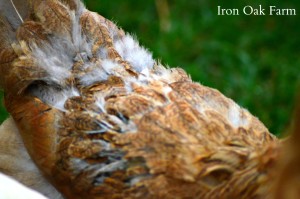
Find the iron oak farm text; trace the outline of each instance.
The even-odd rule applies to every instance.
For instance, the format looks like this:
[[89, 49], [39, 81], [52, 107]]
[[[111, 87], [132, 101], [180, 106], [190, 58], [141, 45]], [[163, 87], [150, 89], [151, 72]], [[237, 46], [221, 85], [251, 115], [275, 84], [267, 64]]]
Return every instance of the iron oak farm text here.
[[275, 6], [269, 6], [268, 9], [262, 7], [262, 5], [260, 5], [257, 7], [256, 7], [248, 5], [244, 7], [241, 10], [237, 8], [223, 8], [220, 6], [218, 6], [217, 13], [219, 15], [240, 15], [240, 13], [244, 14], [245, 15], [254, 15], [259, 16], [264, 15], [268, 15], [273, 16], [271, 15], [278, 16], [293, 16], [297, 15], [296, 9], [288, 8], [278, 8]]

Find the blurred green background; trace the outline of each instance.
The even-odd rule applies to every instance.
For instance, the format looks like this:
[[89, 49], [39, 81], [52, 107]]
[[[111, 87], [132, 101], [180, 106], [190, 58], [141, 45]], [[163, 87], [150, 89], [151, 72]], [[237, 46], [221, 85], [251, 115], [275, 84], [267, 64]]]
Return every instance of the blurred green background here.
[[[293, 0], [281, 1], [263, 1], [255, 0], [241, 1], [229, 0], [225, 2], [206, 0], [147, 0], [143, 1], [131, 0], [85, 0], [88, 9], [98, 12], [105, 17], [114, 21], [125, 30], [137, 36], [139, 42], [153, 52], [155, 58], [161, 60], [163, 64], [173, 67], [182, 66], [192, 77], [196, 81], [208, 86], [216, 88], [258, 117], [274, 134], [278, 135], [286, 130], [290, 122], [297, 92], [300, 88], [300, 23], [299, 16], [268, 16], [268, 6], [277, 6], [277, 8], [293, 8], [300, 16], [300, 1]], [[250, 5], [257, 9], [260, 3], [265, 10], [266, 16], [247, 16], [241, 13], [244, 6]], [[237, 8], [241, 11], [239, 16], [217, 16], [217, 5], [226, 8]], [[0, 114], [0, 121], [4, 120], [7, 116], [1, 105]]]

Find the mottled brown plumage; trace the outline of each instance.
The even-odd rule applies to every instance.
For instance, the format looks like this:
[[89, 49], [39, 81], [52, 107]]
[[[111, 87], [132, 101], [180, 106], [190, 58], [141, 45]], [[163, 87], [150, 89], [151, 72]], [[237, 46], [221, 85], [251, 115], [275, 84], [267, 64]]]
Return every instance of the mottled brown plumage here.
[[[280, 142], [270, 134], [263, 124], [255, 117], [216, 90], [193, 82], [182, 69], [167, 69], [152, 60], [151, 55], [130, 37], [110, 21], [95, 13], [86, 10], [79, 1], [32, 0], [23, 23], [16, 30], [9, 30], [9, 22], [2, 16], [1, 25], [0, 62], [1, 84], [5, 93], [5, 106], [12, 116], [17, 125], [26, 148], [32, 159], [43, 174], [65, 198], [171, 198], [264, 198], [271, 197], [272, 181], [277, 178], [274, 169], [280, 153]], [[7, 36], [8, 32], [13, 32], [15, 36]]]

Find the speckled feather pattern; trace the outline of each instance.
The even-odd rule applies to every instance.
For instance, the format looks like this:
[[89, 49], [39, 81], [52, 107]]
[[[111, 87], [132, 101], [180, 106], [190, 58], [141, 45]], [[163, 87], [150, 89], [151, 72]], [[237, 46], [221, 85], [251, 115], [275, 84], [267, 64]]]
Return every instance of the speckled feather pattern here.
[[[268, 169], [273, 166], [278, 154], [278, 142], [258, 119], [216, 90], [193, 82], [181, 68], [166, 68], [152, 58], [151, 53], [139, 45], [137, 41], [110, 21], [95, 13], [89, 11], [78, 1], [44, 0], [46, 1], [32, 1], [31, 13], [15, 32], [16, 37], [10, 42], [1, 43], [0, 62], [2, 86], [5, 92], [5, 105], [13, 117], [18, 127], [25, 145], [32, 159], [43, 174], [65, 198], [154, 198], [266, 198], [272, 176]], [[2, 33], [1, 40], [7, 41]]]

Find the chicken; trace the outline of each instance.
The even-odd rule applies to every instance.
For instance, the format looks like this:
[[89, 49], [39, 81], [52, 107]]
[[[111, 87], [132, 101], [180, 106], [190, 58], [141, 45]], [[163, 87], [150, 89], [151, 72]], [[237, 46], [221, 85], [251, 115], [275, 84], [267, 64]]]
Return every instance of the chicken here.
[[[258, 119], [216, 90], [194, 82], [181, 68], [166, 68], [152, 58], [151, 53], [139, 45], [135, 39], [110, 21], [95, 13], [87, 10], [79, 0], [22, 0], [18, 1], [0, 0], [1, 9], [0, 32], [0, 82], [5, 94], [5, 105], [17, 126], [22, 142], [18, 147], [25, 147], [36, 167], [36, 174], [40, 172], [39, 179], [51, 183], [64, 198], [78, 199], [83, 198], [126, 198], [130, 199], [139, 198], [149, 199], [160, 198], [168, 199], [181, 198], [241, 198], [274, 198], [276, 182], [279, 177], [282, 142], [272, 135]], [[49, 197], [55, 198], [50, 194], [29, 184], [26, 178], [8, 171], [10, 167], [6, 162], [0, 162], [0, 171], [14, 177], [28, 186], [37, 189]], [[17, 162], [23, 160], [27, 153], [19, 156], [12, 156]], [[4, 154], [7, 149], [6, 143], [2, 143]], [[23, 169], [25, 176], [29, 170]]]

